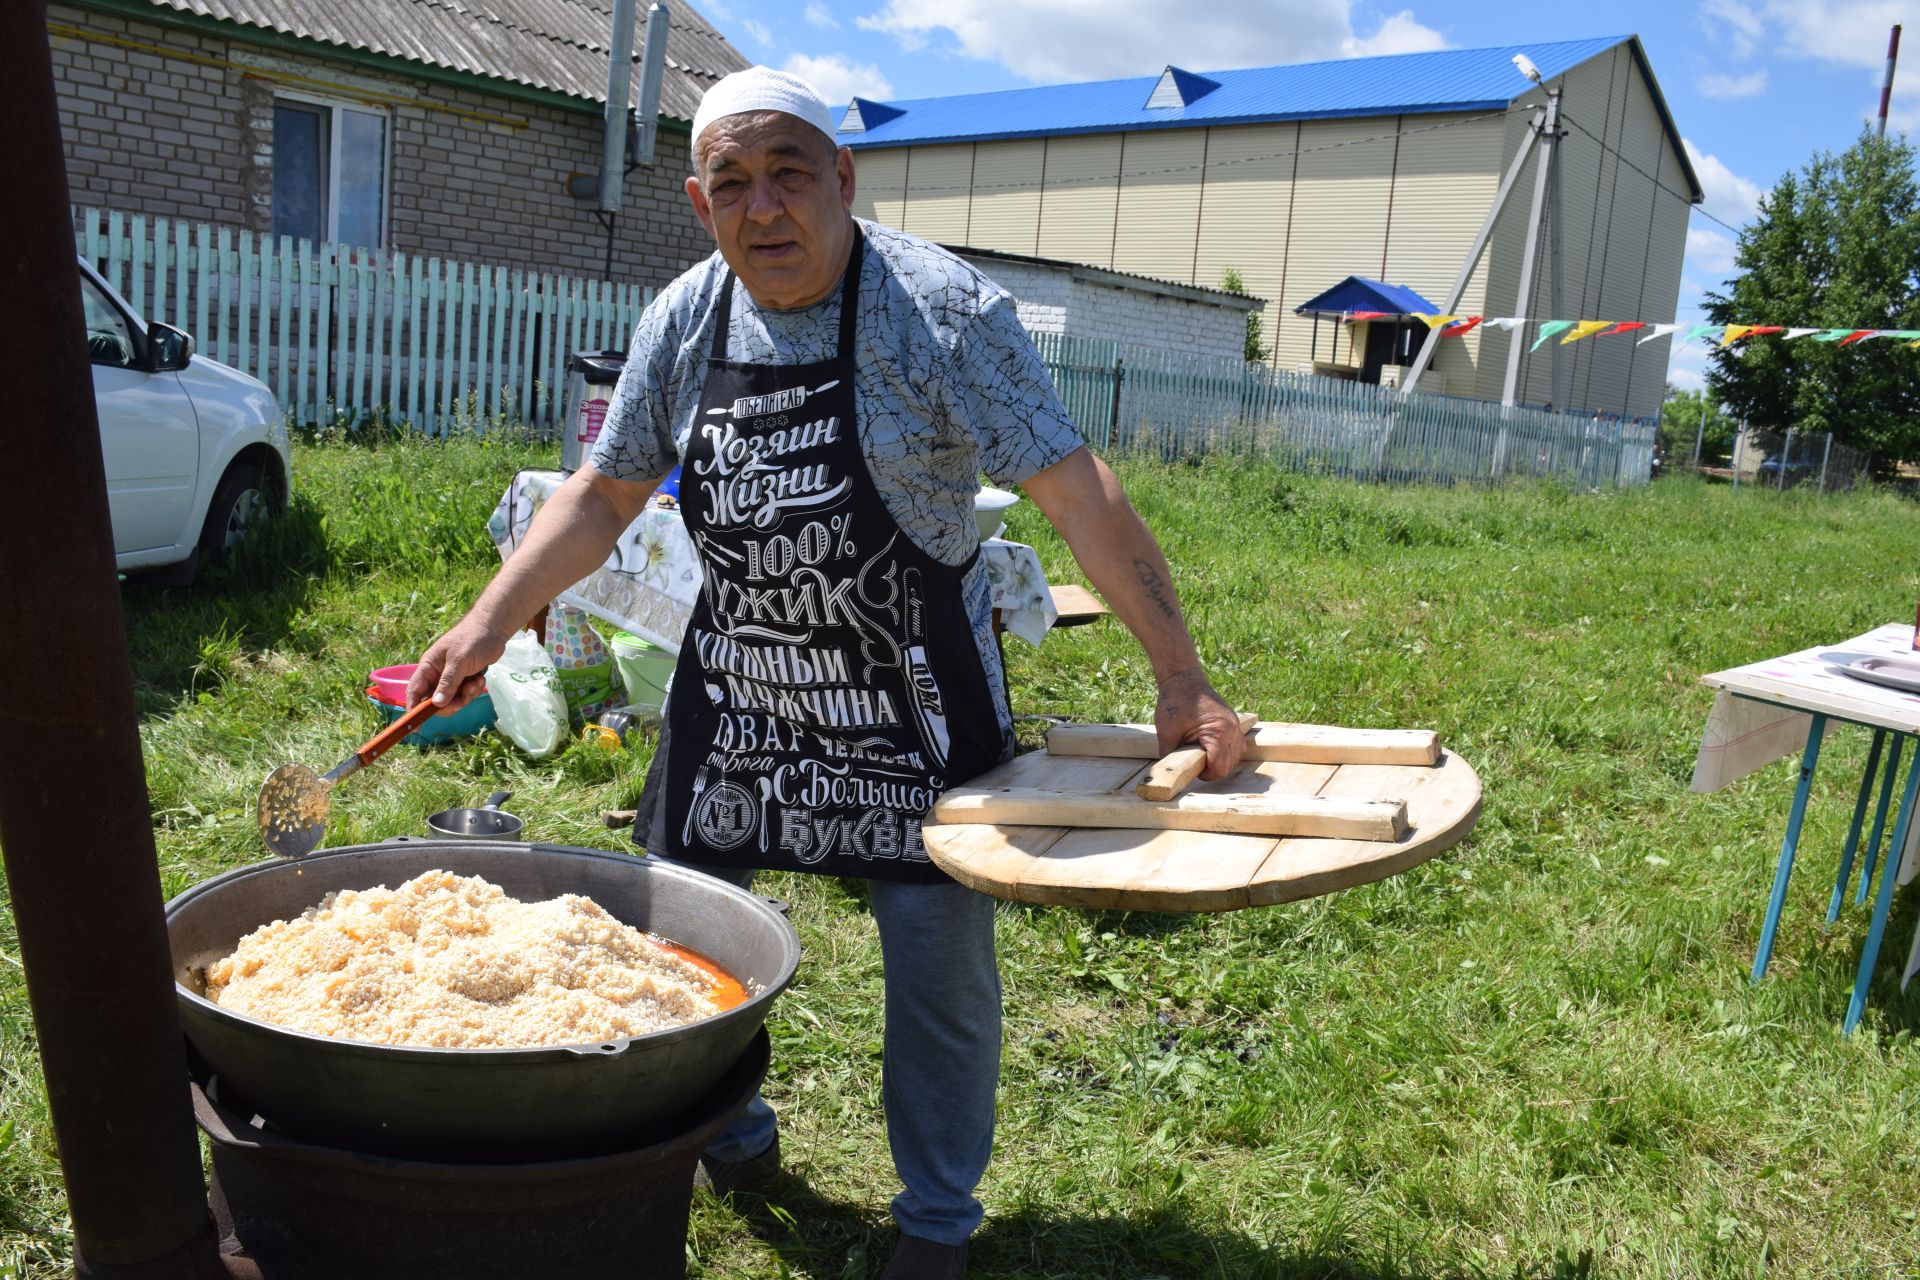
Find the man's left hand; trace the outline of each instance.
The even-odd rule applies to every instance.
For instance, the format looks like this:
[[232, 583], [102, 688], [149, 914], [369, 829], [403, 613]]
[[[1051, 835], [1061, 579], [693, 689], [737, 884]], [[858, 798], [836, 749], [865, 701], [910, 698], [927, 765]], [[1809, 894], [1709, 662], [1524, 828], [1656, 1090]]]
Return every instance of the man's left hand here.
[[1240, 730], [1238, 716], [1232, 707], [1215, 691], [1201, 669], [1195, 668], [1173, 674], [1160, 682], [1155, 714], [1159, 751], [1163, 756], [1187, 744], [1205, 748], [1208, 762], [1200, 777], [1209, 781], [1222, 779], [1236, 767], [1245, 751], [1245, 734]]

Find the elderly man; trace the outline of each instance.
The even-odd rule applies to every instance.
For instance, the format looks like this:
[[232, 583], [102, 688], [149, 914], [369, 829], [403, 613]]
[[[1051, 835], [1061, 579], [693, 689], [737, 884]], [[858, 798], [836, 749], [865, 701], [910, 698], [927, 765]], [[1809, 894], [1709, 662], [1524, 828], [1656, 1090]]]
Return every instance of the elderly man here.
[[[512, 632], [559, 591], [594, 570], [668, 470], [681, 463], [680, 506], [705, 573], [703, 593], [683, 642], [639, 831], [650, 851], [743, 883], [759, 868], [867, 878], [885, 964], [884, 1100], [890, 1147], [903, 1189], [891, 1206], [902, 1235], [885, 1277], [961, 1277], [969, 1238], [983, 1216], [974, 1192], [991, 1152], [1001, 1021], [991, 901], [952, 882], [926, 856], [919, 825], [938, 794], [1007, 758], [1013, 745], [971, 506], [980, 473], [1023, 490], [1064, 536], [1087, 576], [1144, 647], [1158, 682], [1156, 721], [1162, 746], [1203, 745], [1210, 779], [1230, 771], [1243, 749], [1232, 710], [1210, 686], [1181, 617], [1164, 557], [1106, 467], [1083, 446], [1018, 320], [1012, 298], [968, 265], [923, 240], [851, 217], [856, 172], [819, 95], [792, 75], [753, 67], [710, 88], [696, 114], [688, 199], [719, 251], [666, 288], [641, 318], [605, 430], [590, 461], [543, 508], [523, 544], [462, 621], [426, 651], [409, 697], [464, 702]], [[758, 1099], [702, 1160], [703, 1179], [722, 1193], [779, 1169], [774, 1112]]]

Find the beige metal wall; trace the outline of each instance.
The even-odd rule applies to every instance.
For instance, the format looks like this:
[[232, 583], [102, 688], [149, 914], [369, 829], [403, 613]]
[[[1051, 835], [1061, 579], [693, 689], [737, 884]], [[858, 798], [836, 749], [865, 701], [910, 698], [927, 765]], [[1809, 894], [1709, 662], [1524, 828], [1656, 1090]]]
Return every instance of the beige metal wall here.
[[[1293, 369], [1332, 356], [1333, 324], [1321, 322], [1315, 351], [1313, 323], [1292, 308], [1354, 273], [1408, 286], [1441, 305], [1542, 95], [1537, 89], [1505, 114], [1365, 118], [1089, 135], [856, 151], [859, 214], [946, 242], [1069, 261], [1215, 288], [1227, 268], [1237, 268], [1251, 293], [1266, 300], [1264, 335], [1276, 368]], [[1676, 308], [1687, 215], [1679, 156], [1630, 49], [1624, 43], [1565, 75], [1565, 113], [1671, 188], [1668, 193], [1574, 129], [1563, 143], [1561, 162], [1562, 316], [1670, 321]], [[1561, 352], [1569, 405], [1651, 416], [1663, 398], [1668, 339], [1638, 345], [1624, 337], [1575, 344]], [[1461, 314], [1514, 315], [1532, 181], [1531, 164], [1457, 308]], [[1498, 399], [1510, 337], [1482, 328], [1440, 347], [1428, 389]], [[1552, 397], [1551, 345], [1523, 358], [1521, 399], [1540, 404]], [[1549, 275], [1540, 274], [1529, 311], [1537, 319], [1552, 314]], [[1339, 362], [1358, 364], [1349, 337], [1362, 335], [1357, 326], [1340, 334]]]
[[[1535, 318], [1606, 319], [1670, 323], [1676, 312], [1688, 214], [1687, 181], [1675, 140], [1663, 129], [1651, 88], [1628, 47], [1623, 44], [1566, 74], [1563, 81], [1563, 114], [1570, 119], [1559, 145], [1562, 263], [1560, 305], [1553, 305], [1550, 225], [1542, 227], [1542, 247], [1528, 313]], [[1561, 359], [1565, 406], [1649, 417], [1660, 412], [1672, 339], [1662, 337], [1641, 345], [1635, 335], [1620, 335], [1562, 346], [1558, 338], [1522, 356], [1518, 399], [1539, 405], [1553, 400], [1553, 358]], [[1528, 208], [1524, 202], [1495, 232], [1487, 303], [1492, 314], [1515, 314]], [[1509, 339], [1496, 332], [1486, 338], [1475, 394], [1492, 399], [1502, 394]], [[1526, 116], [1516, 112], [1507, 129], [1507, 159], [1525, 138]], [[1533, 169], [1530, 159], [1517, 200], [1530, 197]], [[1535, 90], [1521, 105], [1543, 104], [1545, 95]]]

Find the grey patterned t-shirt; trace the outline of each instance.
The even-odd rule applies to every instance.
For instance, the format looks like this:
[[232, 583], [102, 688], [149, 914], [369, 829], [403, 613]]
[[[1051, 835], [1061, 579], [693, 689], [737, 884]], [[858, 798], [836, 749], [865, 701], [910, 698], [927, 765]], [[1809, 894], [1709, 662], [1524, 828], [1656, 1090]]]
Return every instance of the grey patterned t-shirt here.
[[[1017, 320], [1014, 298], [964, 261], [917, 237], [861, 220], [868, 247], [863, 256], [855, 332], [855, 404], [863, 452], [872, 478], [897, 523], [926, 553], [942, 563], [959, 564], [971, 554], [978, 539], [971, 505], [982, 471], [997, 485], [1016, 485], [1070, 454], [1082, 443], [1033, 344]], [[664, 289], [643, 313], [591, 462], [598, 471], [622, 480], [660, 478], [685, 454], [705, 377], [725, 263], [717, 252]], [[730, 360], [768, 364], [810, 363], [832, 357], [837, 343], [842, 290], [809, 307], [786, 311], [760, 308], [736, 283], [727, 351]], [[991, 687], [999, 700], [999, 652], [991, 637], [989, 596], [984, 571], [977, 562], [961, 585]]]

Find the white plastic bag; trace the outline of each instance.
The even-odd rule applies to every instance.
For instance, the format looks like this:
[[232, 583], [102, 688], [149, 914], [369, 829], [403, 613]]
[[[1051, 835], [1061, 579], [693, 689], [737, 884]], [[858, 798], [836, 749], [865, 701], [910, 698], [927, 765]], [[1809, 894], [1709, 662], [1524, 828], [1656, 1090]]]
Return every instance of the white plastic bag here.
[[568, 712], [551, 656], [530, 629], [516, 634], [508, 641], [501, 658], [486, 671], [487, 687], [495, 709], [497, 729], [535, 759], [546, 759], [559, 751], [568, 737]]

